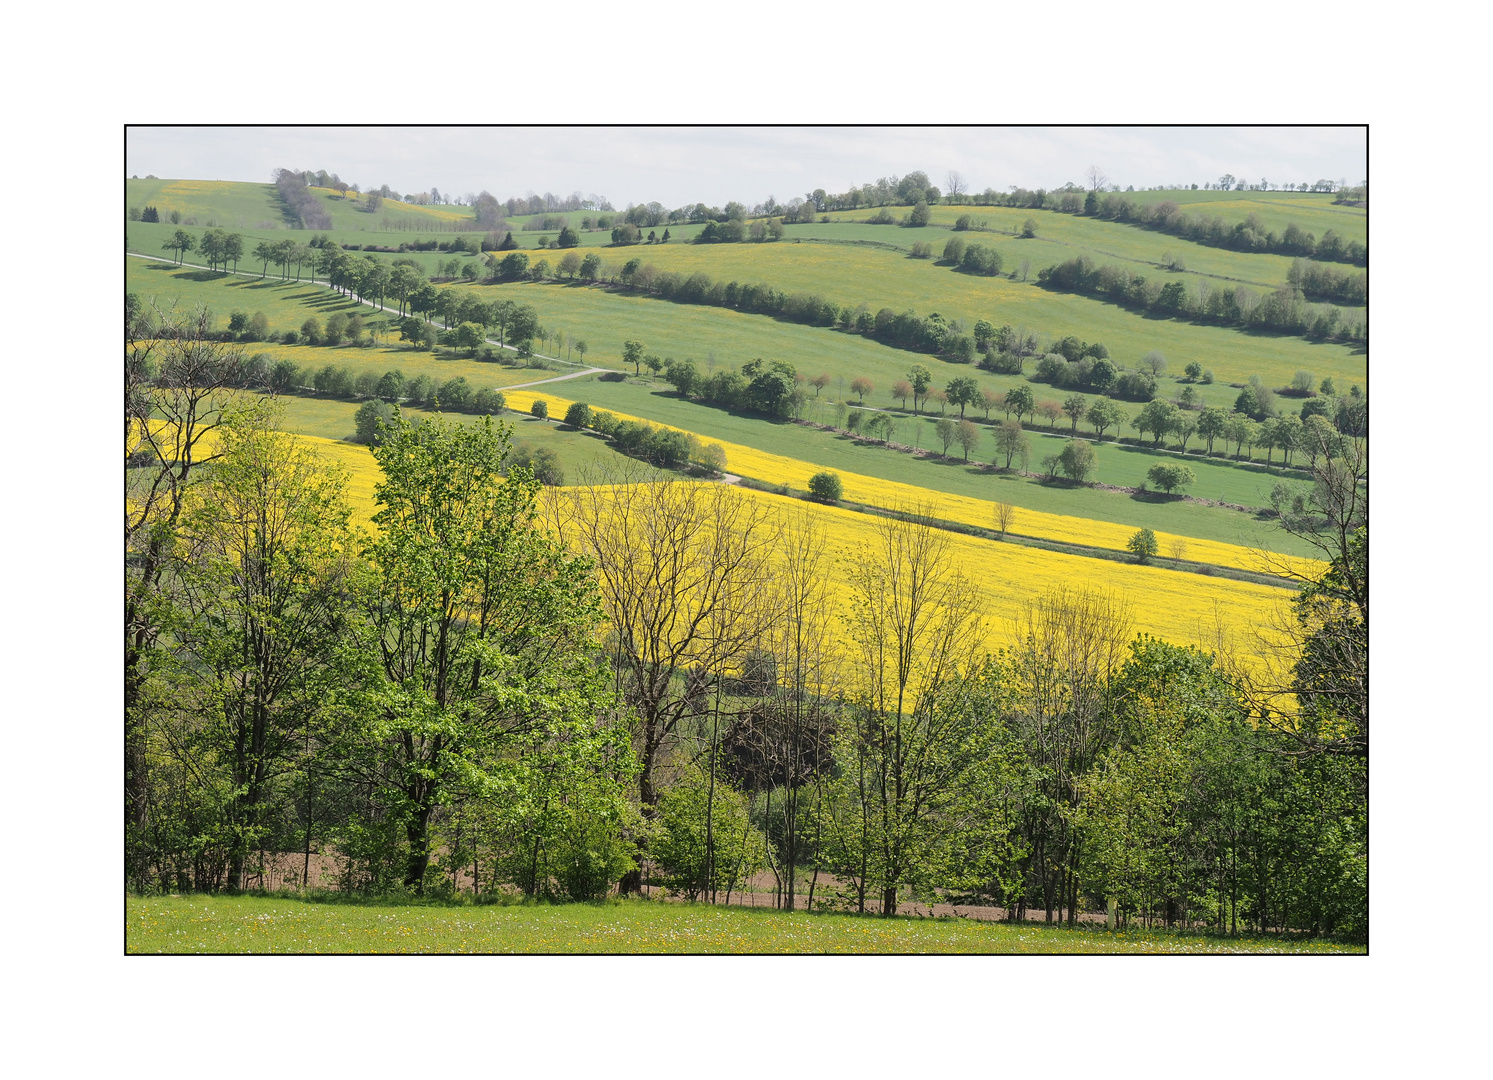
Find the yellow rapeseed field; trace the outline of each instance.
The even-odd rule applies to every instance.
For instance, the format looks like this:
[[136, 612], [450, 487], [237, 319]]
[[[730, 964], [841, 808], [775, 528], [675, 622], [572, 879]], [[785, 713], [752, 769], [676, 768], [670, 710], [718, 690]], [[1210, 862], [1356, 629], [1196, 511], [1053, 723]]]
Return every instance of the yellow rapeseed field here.
[[[994, 502], [967, 496], [933, 492], [905, 483], [840, 471], [846, 500], [879, 507], [911, 509], [935, 501], [933, 516], [950, 522], [993, 529]], [[1136, 530], [1120, 524], [1018, 508], [1009, 531], [1019, 535], [1121, 551]], [[802, 490], [821, 467], [800, 460], [721, 440], [705, 439], [723, 446], [729, 473], [768, 483], [785, 483]], [[1251, 571], [1270, 570], [1259, 552], [1239, 545], [1160, 532], [1156, 533], [1160, 552], [1166, 556], [1177, 542], [1185, 545], [1184, 559]], [[551, 394], [525, 390], [505, 391], [508, 407], [526, 413], [538, 397], [546, 400], [550, 417], [562, 417], [571, 402]], [[1277, 568], [1282, 560], [1298, 572], [1311, 573], [1322, 568], [1311, 560], [1270, 556]], [[623, 419], [635, 420], [640, 418], [614, 412]]]
[[[986, 623], [986, 645], [992, 650], [1012, 643], [1026, 604], [1058, 586], [1106, 590], [1129, 602], [1136, 630], [1180, 644], [1214, 642], [1221, 626], [1229, 631], [1236, 645], [1248, 653], [1257, 632], [1266, 633], [1273, 617], [1290, 596], [1278, 589], [1245, 582], [1088, 558], [949, 533], [951, 560], [979, 597], [979, 609]], [[742, 497], [759, 502], [770, 514], [785, 516], [792, 510], [806, 510], [826, 531], [829, 549], [841, 558], [854, 558], [857, 548], [872, 541], [877, 518], [846, 509], [784, 499], [772, 494], [739, 488]], [[377, 463], [367, 448], [315, 437], [298, 437], [327, 460], [341, 465], [349, 474], [348, 494], [356, 523], [367, 524], [375, 508], [373, 490], [378, 478]], [[850, 597], [843, 575], [836, 574], [837, 601], [848, 604]]]

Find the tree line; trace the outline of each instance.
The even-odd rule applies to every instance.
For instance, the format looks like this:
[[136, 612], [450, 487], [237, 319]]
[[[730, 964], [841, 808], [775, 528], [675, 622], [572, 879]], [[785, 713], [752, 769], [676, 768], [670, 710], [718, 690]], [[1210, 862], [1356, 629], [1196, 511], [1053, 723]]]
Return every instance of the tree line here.
[[[1343, 310], [1335, 306], [1307, 304], [1301, 287], [1294, 283], [1262, 295], [1243, 286], [1215, 287], [1202, 278], [1193, 278], [1191, 290], [1180, 279], [1164, 283], [1113, 264], [1096, 265], [1088, 256], [1078, 256], [1038, 272], [1038, 283], [1056, 289], [1103, 297], [1124, 306], [1170, 317], [1198, 319], [1249, 329], [1301, 334], [1311, 340], [1333, 340], [1362, 345], [1367, 342], [1367, 313]], [[1317, 284], [1339, 279], [1318, 274], [1311, 279]], [[1304, 268], [1296, 276], [1305, 282], [1307, 272]]]

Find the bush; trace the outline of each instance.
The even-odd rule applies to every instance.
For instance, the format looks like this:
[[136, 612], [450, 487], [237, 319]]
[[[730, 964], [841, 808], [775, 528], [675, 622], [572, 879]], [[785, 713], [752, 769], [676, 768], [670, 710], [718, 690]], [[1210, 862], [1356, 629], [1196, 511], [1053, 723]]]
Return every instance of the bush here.
[[671, 892], [694, 900], [705, 885], [722, 892], [732, 889], [760, 869], [760, 854], [765, 846], [761, 832], [750, 824], [746, 799], [718, 779], [710, 812], [714, 850], [712, 881], [706, 882], [706, 852], [705, 833], [709, 788], [704, 778], [692, 776], [662, 794], [659, 802], [658, 833], [649, 851], [663, 871], [665, 887]]
[[283, 333], [281, 340], [284, 345], [294, 345], [298, 343], [300, 335], [296, 330], [288, 330]]
[[578, 429], [588, 427], [591, 421], [591, 410], [588, 404], [581, 402], [574, 402], [568, 408], [565, 414], [564, 421], [567, 425]]
[[843, 485], [840, 477], [835, 472], [823, 471], [813, 475], [808, 482], [808, 490], [811, 496], [820, 502], [829, 503], [837, 503], [843, 495]]
[[489, 388], [485, 388], [478, 391], [472, 400], [470, 408], [472, 412], [481, 415], [497, 415], [502, 412], [506, 404], [505, 397], [501, 391]]
[[536, 398], [532, 404], [530, 411], [533, 416], [540, 419], [548, 419], [548, 406], [547, 401], [541, 398]]

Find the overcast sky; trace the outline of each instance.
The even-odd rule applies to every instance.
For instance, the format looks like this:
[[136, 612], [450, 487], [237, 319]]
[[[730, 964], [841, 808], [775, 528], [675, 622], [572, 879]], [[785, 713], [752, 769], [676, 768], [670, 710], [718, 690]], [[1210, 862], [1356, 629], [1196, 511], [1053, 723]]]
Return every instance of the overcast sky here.
[[501, 199], [530, 192], [605, 196], [615, 207], [656, 200], [671, 208], [687, 203], [761, 202], [771, 195], [783, 201], [820, 187], [835, 193], [882, 177], [922, 170], [942, 189], [948, 170], [959, 170], [973, 191], [1083, 183], [1089, 165], [1097, 165], [1119, 185], [1202, 184], [1227, 173], [1256, 182], [1297, 183], [1328, 179], [1357, 183], [1367, 176], [1367, 129], [1360, 127], [574, 127], [487, 128], [423, 127], [130, 127], [126, 139], [126, 175], [267, 182], [274, 168], [325, 169], [365, 188], [386, 184], [403, 193], [437, 188], [451, 197], [487, 190]]

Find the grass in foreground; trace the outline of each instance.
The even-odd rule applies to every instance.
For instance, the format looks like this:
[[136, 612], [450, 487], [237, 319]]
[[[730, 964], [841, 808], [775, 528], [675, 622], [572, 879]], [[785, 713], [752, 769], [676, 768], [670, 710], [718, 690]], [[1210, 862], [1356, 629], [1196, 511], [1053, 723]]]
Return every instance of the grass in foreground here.
[[982, 923], [959, 919], [926, 919], [795, 913], [642, 901], [563, 905], [449, 906], [308, 901], [300, 898], [257, 896], [223, 897], [194, 896], [126, 900], [126, 951], [131, 954], [182, 953], [735, 953], [861, 954], [934, 953], [1021, 953], [1310, 954], [1367, 952], [1363, 946], [1328, 941], [1275, 938], [1224, 938], [1159, 931], [1109, 931]]

